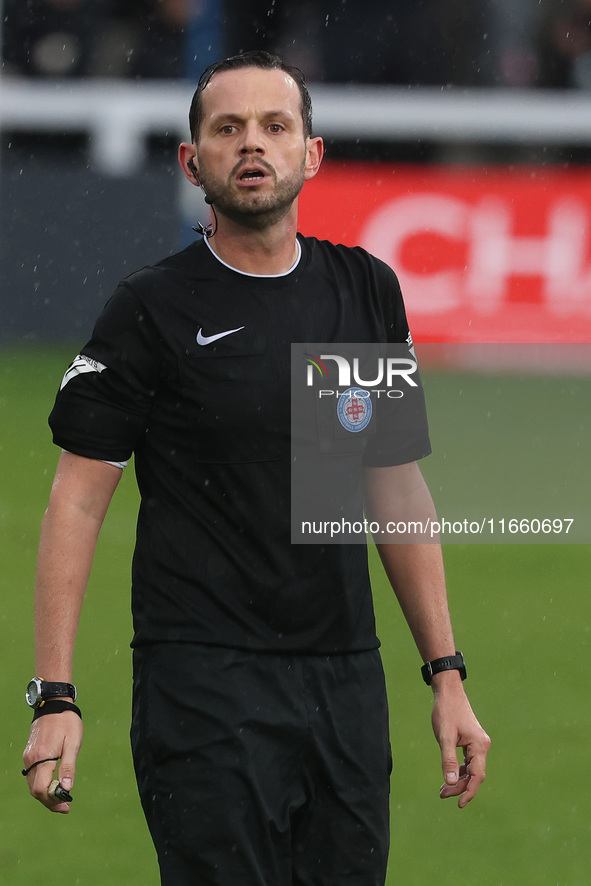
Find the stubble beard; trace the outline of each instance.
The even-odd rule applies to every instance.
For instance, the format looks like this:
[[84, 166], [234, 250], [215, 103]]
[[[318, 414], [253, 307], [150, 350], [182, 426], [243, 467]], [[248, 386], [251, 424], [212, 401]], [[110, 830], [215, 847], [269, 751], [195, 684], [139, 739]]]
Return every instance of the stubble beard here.
[[244, 193], [238, 192], [232, 186], [242, 161], [232, 170], [227, 183], [217, 178], [214, 174], [204, 170], [201, 162], [199, 165], [201, 182], [209, 199], [213, 204], [214, 209], [237, 224], [255, 230], [263, 230], [274, 225], [287, 215], [303, 187], [305, 179], [305, 158], [299, 169], [279, 182], [273, 168], [266, 162], [261, 164], [274, 181], [274, 186], [271, 193], [259, 194], [249, 188], [244, 189]]

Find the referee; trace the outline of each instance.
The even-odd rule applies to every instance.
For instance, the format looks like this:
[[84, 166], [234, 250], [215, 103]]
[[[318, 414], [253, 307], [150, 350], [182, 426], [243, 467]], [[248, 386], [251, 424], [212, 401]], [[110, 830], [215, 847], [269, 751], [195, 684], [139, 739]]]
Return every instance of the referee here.
[[[188, 249], [123, 279], [99, 318], [91, 337], [66, 372], [50, 418], [54, 441], [62, 450], [41, 533], [35, 599], [36, 675], [26, 693], [35, 714], [23, 760], [30, 793], [53, 812], [68, 813], [82, 728], [72, 670], [75, 637], [98, 534], [123, 469], [132, 453], [141, 497], [132, 575], [134, 685], [132, 743], [139, 793], [166, 886], [377, 886], [384, 884], [389, 840], [388, 800], [391, 763], [385, 686], [375, 627], [365, 544], [290, 544], [290, 346], [292, 342], [376, 342], [412, 347], [403, 303], [395, 273], [367, 252], [301, 236], [297, 231], [297, 200], [303, 184], [317, 174], [323, 157], [323, 140], [312, 135], [311, 100], [300, 71], [261, 51], [229, 58], [208, 68], [200, 79], [190, 110], [191, 141], [181, 144], [178, 158], [186, 179], [203, 190], [214, 221]], [[489, 739], [475, 718], [463, 689], [464, 663], [453, 642], [439, 544], [380, 544], [383, 563], [425, 664], [422, 674], [434, 691], [433, 727], [441, 749], [444, 783], [440, 795], [470, 802], [484, 778]], [[415, 461], [431, 451], [423, 412], [409, 433], [368, 435], [356, 455], [363, 470], [366, 514], [382, 525], [406, 515], [435, 518], [432, 501]], [[51, 778], [58, 759], [58, 786]]]

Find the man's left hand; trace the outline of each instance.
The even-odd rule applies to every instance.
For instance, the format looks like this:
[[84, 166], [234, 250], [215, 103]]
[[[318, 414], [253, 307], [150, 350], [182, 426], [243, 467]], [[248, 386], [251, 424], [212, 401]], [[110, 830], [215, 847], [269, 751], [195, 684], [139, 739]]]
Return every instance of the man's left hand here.
[[[441, 748], [442, 766], [445, 781], [440, 790], [441, 799], [459, 796], [458, 807], [463, 808], [473, 799], [485, 778], [486, 770], [486, 760], [491, 740], [476, 718], [473, 712], [462, 686], [457, 684], [452, 687], [435, 688], [434, 704], [432, 716], [432, 723], [435, 736]], [[463, 763], [459, 763], [457, 753], [459, 747], [463, 752]]]

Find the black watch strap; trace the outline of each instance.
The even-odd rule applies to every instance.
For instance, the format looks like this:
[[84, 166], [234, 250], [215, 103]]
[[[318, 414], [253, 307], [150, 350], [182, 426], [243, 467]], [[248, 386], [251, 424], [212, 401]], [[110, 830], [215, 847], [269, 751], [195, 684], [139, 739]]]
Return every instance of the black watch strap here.
[[68, 697], [75, 701], [77, 693], [76, 687], [72, 684], [64, 682], [54, 682], [42, 681], [42, 698], [44, 699], [56, 697]]
[[456, 651], [455, 655], [436, 659], [432, 661], [428, 661], [421, 669], [421, 673], [426, 684], [431, 685], [433, 676], [443, 671], [458, 669], [462, 680], [466, 680], [466, 669], [464, 659], [461, 652]]

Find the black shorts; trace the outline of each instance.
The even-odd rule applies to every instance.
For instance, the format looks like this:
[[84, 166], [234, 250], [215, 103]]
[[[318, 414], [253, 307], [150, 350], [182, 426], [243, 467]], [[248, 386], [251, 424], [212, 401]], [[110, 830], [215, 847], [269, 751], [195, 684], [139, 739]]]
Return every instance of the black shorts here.
[[190, 644], [170, 644], [135, 649], [132, 745], [140, 795], [159, 861], [163, 886], [383, 886], [389, 843], [389, 777], [391, 766], [386, 695], [381, 659], [378, 650], [334, 656], [275, 655]]

